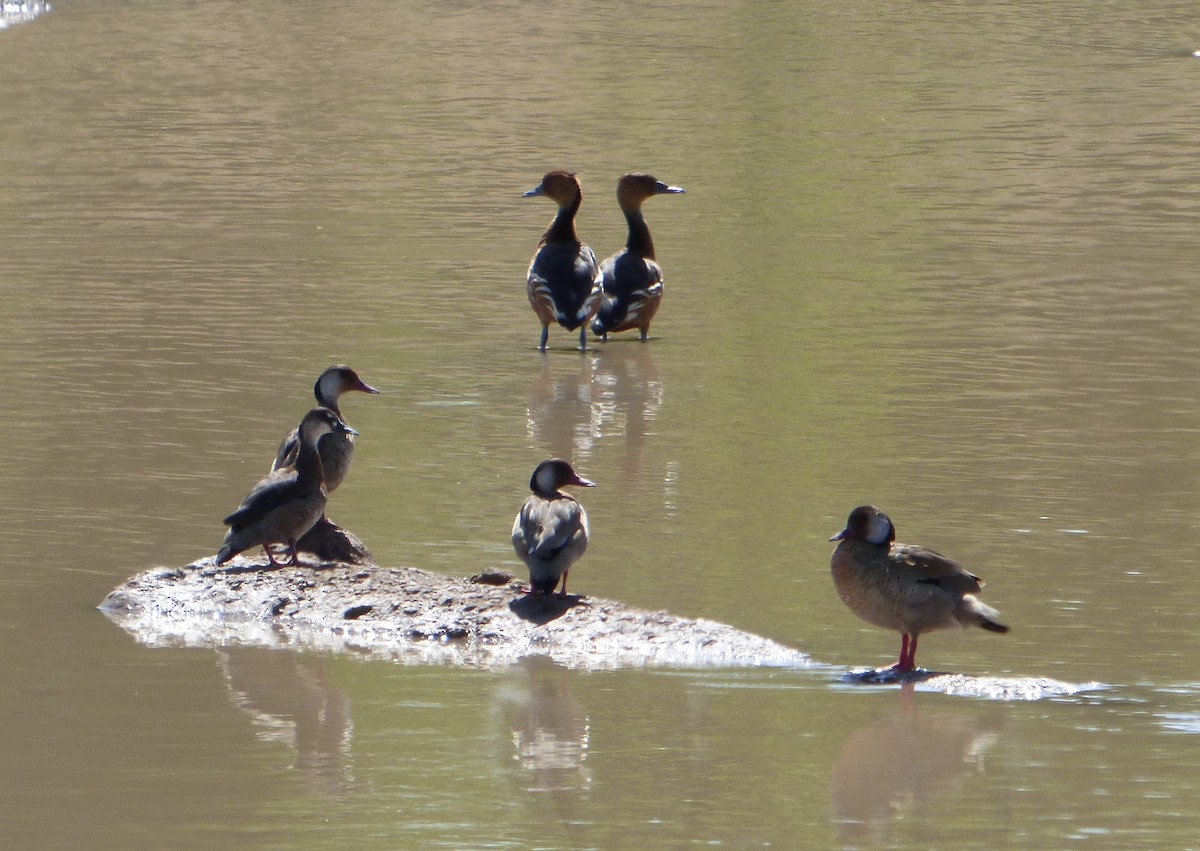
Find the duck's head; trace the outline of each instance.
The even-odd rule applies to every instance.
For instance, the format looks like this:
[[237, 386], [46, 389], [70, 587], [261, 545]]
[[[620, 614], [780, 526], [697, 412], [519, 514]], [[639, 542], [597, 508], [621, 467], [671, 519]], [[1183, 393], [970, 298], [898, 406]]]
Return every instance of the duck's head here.
[[533, 473], [530, 484], [531, 491], [540, 496], [549, 498], [554, 496], [560, 488], [571, 485], [586, 487], [594, 487], [595, 483], [578, 476], [569, 462], [561, 459], [547, 459], [539, 464]]
[[324, 435], [332, 433], [339, 433], [356, 436], [358, 432], [343, 422], [339, 416], [331, 409], [324, 407], [317, 407], [309, 411], [302, 420], [299, 426], [299, 436], [301, 441], [313, 446]]
[[845, 528], [829, 541], [860, 540], [876, 545], [886, 546], [895, 540], [895, 530], [891, 520], [883, 511], [874, 506], [868, 505], [855, 508], [850, 514]]
[[523, 198], [545, 196], [556, 202], [560, 207], [569, 206], [581, 197], [581, 189], [579, 181], [574, 173], [556, 169], [545, 174], [540, 185], [522, 194]]
[[379, 394], [379, 390], [363, 382], [355, 370], [346, 365], [334, 365], [327, 368], [317, 380], [314, 389], [315, 397], [322, 406], [329, 407], [336, 410], [337, 399], [346, 392], [357, 391], [372, 394]]
[[685, 190], [680, 187], [670, 185], [658, 180], [652, 175], [644, 173], [629, 173], [624, 175], [619, 179], [617, 187], [617, 199], [623, 209], [634, 209], [638, 207], [646, 200], [658, 194], [682, 194]]

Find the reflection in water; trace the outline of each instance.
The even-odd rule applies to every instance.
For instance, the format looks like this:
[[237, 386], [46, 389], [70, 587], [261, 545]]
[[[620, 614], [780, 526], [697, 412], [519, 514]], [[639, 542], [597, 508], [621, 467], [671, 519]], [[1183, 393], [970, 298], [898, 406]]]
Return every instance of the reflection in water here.
[[642, 476], [642, 467], [646, 438], [663, 403], [664, 391], [662, 379], [652, 353], [652, 344], [619, 341], [604, 345], [602, 354], [596, 360], [593, 398], [596, 411], [594, 418], [601, 436], [612, 433], [623, 435], [622, 469], [625, 481], [639, 481]]
[[914, 685], [908, 682], [901, 687], [899, 711], [856, 730], [843, 745], [832, 768], [831, 787], [832, 813], [846, 840], [866, 838], [886, 839], [891, 819], [906, 808], [921, 803], [940, 792], [956, 778], [982, 769], [982, 755], [996, 740], [1003, 721], [996, 715], [973, 716], [919, 712], [914, 697]]
[[39, 0], [23, 0], [23, 2], [13, 2], [13, 0], [3, 0], [0, 4], [0, 29], [4, 29], [13, 24], [31, 21], [45, 12], [50, 11], [51, 7], [49, 3], [39, 2]]
[[310, 656], [311, 664], [302, 663], [298, 652], [253, 648], [229, 648], [218, 652], [218, 664], [229, 687], [233, 704], [250, 715], [258, 729], [257, 735], [262, 741], [282, 742], [297, 750], [296, 767], [315, 792], [335, 794], [346, 790], [351, 783], [350, 750], [353, 729], [349, 698], [326, 678], [323, 658]]
[[541, 370], [530, 386], [527, 414], [527, 430], [531, 441], [545, 449], [548, 455], [566, 459], [585, 467], [599, 433], [593, 406], [593, 373], [594, 357], [585, 353], [580, 355], [577, 362], [573, 356], [567, 358], [567, 365], [551, 372], [550, 355], [541, 353]]
[[592, 456], [598, 442], [616, 437], [623, 437], [621, 466], [627, 480], [640, 480], [646, 437], [663, 403], [663, 383], [649, 344], [617, 342], [598, 346], [595, 350], [581, 355], [577, 363], [572, 357], [565, 368], [556, 363], [552, 372], [550, 357], [543, 353], [540, 373], [530, 386], [527, 419], [528, 436], [552, 455], [585, 465]]
[[536, 793], [573, 793], [591, 788], [592, 774], [585, 764], [589, 739], [589, 716], [580, 703], [569, 694], [569, 670], [546, 657], [525, 657], [518, 663], [528, 676], [527, 689], [509, 694], [512, 713], [510, 720], [514, 753], [513, 757], [523, 770], [523, 781], [526, 791]]

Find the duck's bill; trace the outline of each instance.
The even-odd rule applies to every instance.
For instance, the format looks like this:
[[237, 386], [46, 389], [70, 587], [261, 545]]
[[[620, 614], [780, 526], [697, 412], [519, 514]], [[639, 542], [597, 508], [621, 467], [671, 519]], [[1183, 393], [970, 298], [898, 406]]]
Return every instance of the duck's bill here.
[[596, 487], [595, 483], [589, 480], [583, 478], [577, 475], [576, 474], [568, 484], [585, 487]]
[[844, 540], [849, 532], [846, 528], [841, 531], [829, 539], [830, 542]]
[[535, 197], [543, 195], [545, 190], [540, 185], [521, 194], [523, 198]]

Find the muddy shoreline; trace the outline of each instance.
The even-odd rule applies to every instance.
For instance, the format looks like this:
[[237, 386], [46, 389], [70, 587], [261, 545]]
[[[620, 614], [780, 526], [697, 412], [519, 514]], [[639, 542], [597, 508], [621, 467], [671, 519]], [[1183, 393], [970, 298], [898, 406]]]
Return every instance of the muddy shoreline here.
[[218, 568], [210, 557], [180, 568], [163, 568], [141, 572], [115, 588], [99, 606], [105, 614], [145, 644], [216, 647], [234, 644], [340, 650], [434, 662], [480, 666], [507, 665], [529, 655], [543, 655], [569, 667], [596, 669], [636, 666], [729, 667], [756, 666], [806, 667], [812, 664], [807, 654], [759, 636], [708, 620], [683, 618], [661, 611], [643, 611], [615, 601], [576, 596], [523, 594], [524, 584], [510, 574], [492, 571], [466, 580], [409, 567], [387, 568], [365, 563], [315, 561], [306, 555], [301, 566], [268, 569], [260, 554], [254, 558], [239, 557]]

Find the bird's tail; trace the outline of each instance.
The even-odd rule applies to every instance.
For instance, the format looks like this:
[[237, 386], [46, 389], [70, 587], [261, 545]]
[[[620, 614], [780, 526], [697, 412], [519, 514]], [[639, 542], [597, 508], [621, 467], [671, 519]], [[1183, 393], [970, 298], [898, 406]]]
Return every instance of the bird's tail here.
[[986, 630], [1002, 634], [1009, 632], [1009, 627], [999, 621], [1000, 613], [993, 608], [983, 603], [972, 595], [965, 595], [962, 599], [962, 607], [959, 614], [959, 621], [965, 625], [977, 625]]

